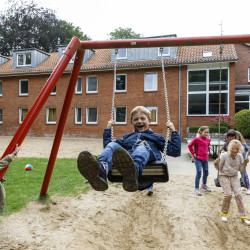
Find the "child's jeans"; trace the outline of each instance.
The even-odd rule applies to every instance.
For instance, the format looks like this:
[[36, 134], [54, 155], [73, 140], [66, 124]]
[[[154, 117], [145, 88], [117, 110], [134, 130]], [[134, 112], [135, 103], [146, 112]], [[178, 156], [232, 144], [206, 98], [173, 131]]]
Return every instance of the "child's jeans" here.
[[203, 184], [206, 184], [207, 182], [207, 178], [209, 174], [208, 169], [208, 161], [206, 160], [202, 161], [204, 160], [200, 160], [196, 158], [195, 159], [196, 172], [195, 183], [195, 189], [198, 189], [199, 187], [200, 180], [202, 172], [202, 168], [203, 170]]
[[1, 182], [0, 183], [0, 214], [3, 213], [4, 210], [6, 197], [5, 190]]
[[232, 177], [226, 176], [220, 176], [220, 182], [224, 195], [223, 201], [222, 204], [222, 210], [221, 210], [223, 215], [227, 215], [229, 210], [230, 204], [232, 197], [232, 191], [233, 191], [239, 212], [241, 217], [246, 216], [246, 214], [243, 201], [241, 194], [241, 187], [239, 179], [237, 175]]
[[[146, 145], [146, 146], [139, 144], [135, 144], [132, 149], [127, 151], [131, 156], [136, 164], [139, 175], [141, 175], [143, 171], [143, 167], [147, 164], [149, 160], [152, 161], [156, 159], [151, 159], [153, 154], [152, 155], [152, 151], [145, 141]], [[98, 161], [102, 162], [106, 162], [108, 165], [108, 170], [110, 170], [113, 164], [112, 159], [113, 152], [117, 147], [121, 147], [118, 143], [114, 142], [110, 142], [104, 149], [98, 159]]]

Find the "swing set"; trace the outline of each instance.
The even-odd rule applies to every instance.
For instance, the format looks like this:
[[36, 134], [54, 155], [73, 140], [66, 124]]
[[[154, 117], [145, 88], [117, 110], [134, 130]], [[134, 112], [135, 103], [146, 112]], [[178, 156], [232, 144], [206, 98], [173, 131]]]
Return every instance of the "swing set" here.
[[[245, 35], [210, 36], [206, 37], [195, 37], [179, 38], [175, 37], [161, 38], [133, 39], [119, 40], [91, 41], [81, 41], [76, 37], [72, 38], [63, 55], [41, 91], [33, 105], [11, 141], [2, 156], [2, 158], [14, 151], [16, 144], [21, 145], [32, 125], [63, 73], [74, 54], [76, 53], [75, 59], [70, 78], [61, 113], [55, 136], [50, 155], [40, 194], [40, 196], [44, 196], [47, 192], [62, 137], [66, 121], [74, 94], [75, 87], [84, 58], [85, 49], [108, 49], [131, 48], [154, 47], [192, 46], [205, 45], [236, 44], [250, 43], [250, 34]], [[144, 182], [167, 182], [168, 180], [167, 164], [164, 160], [166, 153], [167, 144], [166, 142], [162, 161], [158, 162], [154, 162], [153, 166], [149, 165], [144, 168], [144, 174], [139, 181]], [[121, 176], [114, 171], [110, 178], [111, 181], [122, 181]], [[167, 118], [169, 121], [169, 115], [166, 84], [164, 81], [165, 98], [166, 102]], [[6, 168], [0, 171], [0, 179], [4, 176], [9, 166], [6, 167]], [[163, 58], [162, 57], [163, 79], [165, 79], [164, 66]], [[112, 113], [114, 109], [114, 104], [112, 100]], [[166, 139], [168, 139], [169, 133], [169, 129], [167, 132]]]

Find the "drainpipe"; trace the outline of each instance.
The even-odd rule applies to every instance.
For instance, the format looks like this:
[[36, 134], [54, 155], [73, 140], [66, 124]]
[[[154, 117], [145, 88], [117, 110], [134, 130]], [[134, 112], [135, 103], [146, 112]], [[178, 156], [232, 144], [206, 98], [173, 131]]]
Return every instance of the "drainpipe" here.
[[180, 137], [182, 137], [181, 124], [181, 64], [179, 64], [179, 131]]

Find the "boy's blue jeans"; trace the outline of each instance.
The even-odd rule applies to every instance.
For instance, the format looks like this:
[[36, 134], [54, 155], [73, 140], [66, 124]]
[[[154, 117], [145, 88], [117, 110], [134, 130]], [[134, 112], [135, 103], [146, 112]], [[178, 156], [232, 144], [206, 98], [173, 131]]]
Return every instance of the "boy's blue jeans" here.
[[[154, 156], [151, 149], [150, 148], [146, 142], [146, 146], [139, 144], [135, 144], [132, 149], [127, 151], [130, 154], [134, 161], [136, 165], [139, 175], [141, 175], [143, 171], [143, 167], [147, 164], [149, 160], [152, 161], [154, 160]], [[117, 147], [121, 147], [118, 143], [114, 142], [110, 142], [104, 149], [98, 159], [98, 161], [102, 162], [106, 162], [108, 165], [108, 171], [110, 170], [113, 164], [112, 159], [113, 152]]]
[[209, 174], [208, 169], [208, 161], [206, 160], [203, 161], [196, 158], [195, 159], [196, 172], [195, 183], [195, 189], [198, 189], [199, 187], [200, 180], [202, 172], [202, 168], [203, 170], [203, 184], [206, 184], [207, 182], [207, 178]]

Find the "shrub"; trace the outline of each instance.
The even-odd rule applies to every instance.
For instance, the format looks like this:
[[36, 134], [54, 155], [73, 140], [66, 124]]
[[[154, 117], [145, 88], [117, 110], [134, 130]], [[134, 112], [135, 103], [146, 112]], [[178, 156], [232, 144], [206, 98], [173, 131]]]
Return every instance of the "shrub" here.
[[221, 115], [219, 119], [219, 116], [216, 117], [211, 119], [210, 122], [211, 125], [214, 126], [219, 126], [219, 122], [220, 124], [220, 126], [224, 126], [225, 127], [230, 128], [230, 122], [231, 120], [229, 116], [227, 115]]
[[245, 110], [247, 109], [239, 111], [235, 115], [235, 126], [236, 130], [240, 131], [245, 138], [250, 138], [250, 110]]

